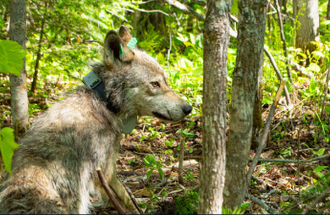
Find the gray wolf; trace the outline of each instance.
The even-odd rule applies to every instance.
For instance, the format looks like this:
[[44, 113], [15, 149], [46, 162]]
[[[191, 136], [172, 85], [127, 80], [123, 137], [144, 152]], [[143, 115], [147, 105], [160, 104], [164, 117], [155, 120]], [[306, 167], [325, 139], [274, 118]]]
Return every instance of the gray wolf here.
[[184, 100], [171, 90], [166, 80], [165, 74], [159, 63], [145, 52], [137, 47], [130, 49], [126, 46], [131, 39], [131, 35], [123, 25], [117, 34], [113, 29], [107, 33], [104, 43], [104, 58], [102, 63], [94, 63], [91, 68], [104, 84], [107, 101], [102, 101], [95, 91], [85, 86], [81, 86], [59, 103], [54, 104], [51, 108], [35, 121], [32, 127], [19, 141], [21, 145], [16, 151], [13, 158], [12, 175], [6, 174], [0, 185], [0, 213], [35, 213], [39, 214], [56, 213], [88, 214], [91, 208], [90, 196], [96, 196], [105, 201], [109, 201], [101, 185], [95, 169], [100, 166], [104, 172], [105, 177], [114, 190], [118, 199], [134, 213], [139, 213], [133, 207], [123, 186], [116, 177], [116, 155], [120, 146], [118, 140], [126, 120], [139, 116], [154, 116], [167, 121], [179, 121], [191, 112], [192, 107]]

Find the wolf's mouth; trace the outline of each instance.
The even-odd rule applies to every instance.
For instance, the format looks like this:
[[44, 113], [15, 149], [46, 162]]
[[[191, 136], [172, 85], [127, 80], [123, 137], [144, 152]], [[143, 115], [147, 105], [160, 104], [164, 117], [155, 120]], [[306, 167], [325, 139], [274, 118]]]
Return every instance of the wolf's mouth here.
[[152, 113], [157, 117], [161, 119], [168, 120], [172, 120], [170, 119], [164, 115], [158, 112], [153, 111]]

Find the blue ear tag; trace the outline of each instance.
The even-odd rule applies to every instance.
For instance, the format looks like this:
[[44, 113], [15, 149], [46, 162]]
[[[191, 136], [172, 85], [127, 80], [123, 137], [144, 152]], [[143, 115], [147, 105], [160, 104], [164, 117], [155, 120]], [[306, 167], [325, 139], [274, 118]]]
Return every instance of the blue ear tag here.
[[127, 47], [131, 50], [133, 50], [137, 43], [138, 42], [136, 38], [134, 37], [132, 38], [131, 38], [127, 45]]
[[[131, 38], [127, 45], [127, 47], [131, 50], [133, 50], [135, 47], [137, 43], [137, 39], [133, 37], [134, 38]], [[123, 49], [121, 45], [120, 44], [120, 48], [119, 53], [120, 55], [123, 54]]]

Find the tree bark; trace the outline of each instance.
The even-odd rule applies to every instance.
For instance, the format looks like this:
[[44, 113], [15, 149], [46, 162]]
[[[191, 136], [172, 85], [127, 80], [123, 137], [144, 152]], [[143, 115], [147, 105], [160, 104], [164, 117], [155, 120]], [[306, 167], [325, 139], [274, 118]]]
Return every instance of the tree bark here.
[[[15, 131], [15, 136], [26, 131], [29, 125], [28, 99], [27, 94], [26, 81], [25, 58], [23, 60], [23, 68], [20, 72], [20, 77], [10, 74], [11, 99], [12, 119], [12, 124]], [[10, 40], [18, 42], [25, 50], [26, 36], [26, 0], [9, 0], [10, 14], [10, 25], [9, 36]]]
[[262, 91], [261, 84], [263, 68], [263, 52], [259, 58], [261, 61], [261, 65], [259, 69], [259, 72], [257, 86], [253, 111], [253, 127], [252, 132], [251, 149], [257, 149], [259, 145], [259, 132], [262, 128], [263, 127], [262, 112]]
[[[317, 30], [319, 26], [319, 17], [318, 0], [295, 0], [297, 1], [296, 6], [296, 10], [297, 14], [301, 13], [304, 15], [299, 15], [298, 18], [299, 24], [300, 22], [300, 27], [298, 27], [296, 34], [296, 48], [301, 48], [304, 53], [308, 50], [310, 53], [315, 50], [316, 46], [311, 43], [311, 41], [319, 41], [319, 33]], [[306, 10], [302, 10], [303, 6], [303, 4], [305, 4], [304, 8]]]
[[267, 0], [238, 0], [239, 14], [239, 19], [237, 45], [237, 55], [236, 66], [233, 73], [231, 109], [230, 113], [231, 119], [227, 148], [226, 165], [226, 178], [224, 196], [224, 203], [228, 208], [233, 208], [241, 204], [245, 195], [244, 184], [247, 183], [246, 178], [246, 165], [248, 161], [251, 143], [252, 133], [254, 104], [260, 70], [262, 63], [265, 29], [265, 24]]
[[221, 214], [222, 210], [223, 195], [223, 191], [225, 176], [225, 150], [226, 108], [227, 100], [226, 91], [227, 69], [227, 55], [230, 35], [229, 33], [231, 0], [207, 0], [207, 7], [208, 9], [204, 25], [204, 63], [203, 68], [204, 72], [203, 91], [203, 114], [202, 118], [203, 122], [203, 159], [200, 177], [199, 204], [198, 213], [203, 214]]

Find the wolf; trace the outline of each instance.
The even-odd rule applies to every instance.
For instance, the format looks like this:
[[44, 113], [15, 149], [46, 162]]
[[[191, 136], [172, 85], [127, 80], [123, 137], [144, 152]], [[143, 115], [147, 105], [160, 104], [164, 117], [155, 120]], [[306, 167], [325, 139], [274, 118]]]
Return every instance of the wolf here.
[[18, 142], [22, 145], [16, 150], [12, 163], [12, 177], [7, 172], [0, 185], [0, 213], [27, 214], [59, 214], [63, 213], [78, 214], [88, 214], [91, 209], [90, 196], [96, 196], [106, 202], [108, 198], [100, 182], [96, 170], [97, 166], [102, 168], [106, 179], [113, 189], [117, 197], [124, 206], [133, 213], [138, 213], [121, 182], [116, 178], [116, 156], [120, 146], [118, 139], [126, 125], [131, 129], [134, 125], [137, 116], [153, 116], [169, 122], [180, 121], [191, 112], [192, 106], [173, 91], [168, 85], [164, 71], [154, 58], [136, 46], [127, 46], [132, 41], [132, 37], [126, 27], [121, 26], [118, 33], [112, 30], [107, 33], [104, 43], [104, 51], [103, 62], [92, 64], [93, 75], [97, 77], [95, 82], [101, 82], [103, 86], [103, 92], [88, 88], [96, 83], [78, 87], [73, 93], [69, 93], [65, 99], [55, 104], [34, 122], [31, 128]]

